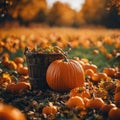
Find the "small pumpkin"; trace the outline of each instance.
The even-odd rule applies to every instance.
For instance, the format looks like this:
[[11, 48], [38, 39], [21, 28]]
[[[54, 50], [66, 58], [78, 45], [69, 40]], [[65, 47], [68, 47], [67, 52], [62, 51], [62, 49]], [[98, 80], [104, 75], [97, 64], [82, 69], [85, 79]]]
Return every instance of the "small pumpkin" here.
[[17, 69], [17, 66], [15, 62], [11, 60], [5, 60], [3, 63], [4, 66], [10, 69], [15, 70]]
[[116, 72], [115, 77], [118, 79], [120, 79], [120, 72]]
[[85, 105], [84, 101], [81, 97], [77, 96], [73, 96], [75, 97], [70, 97], [68, 101], [67, 100], [67, 104], [66, 104], [68, 108], [72, 108], [85, 109]]
[[115, 75], [117, 71], [113, 68], [107, 68], [107, 67], [103, 69], [103, 72], [107, 74], [107, 75], [111, 77], [115, 76]]
[[8, 84], [7, 88], [5, 89], [9, 92], [14, 93], [19, 93], [24, 91], [24, 92], [30, 89], [31, 89], [30, 83], [26, 82], [20, 82], [16, 84], [14, 83]]
[[99, 109], [105, 104], [103, 100], [101, 99], [103, 98], [95, 97], [93, 98], [92, 98], [86, 103], [86, 107], [92, 109]]
[[118, 103], [120, 103], [120, 92], [116, 92], [114, 96], [114, 101]]
[[120, 108], [116, 107], [114, 107], [109, 111], [108, 116], [109, 120], [120, 120]]
[[8, 84], [11, 83], [12, 80], [10, 74], [8, 73], [3, 73], [1, 77], [0, 78], [0, 83], [3, 82], [7, 82]]
[[114, 56], [110, 53], [106, 53], [106, 58], [108, 59], [112, 59], [113, 57]]
[[84, 71], [89, 70], [87, 69], [91, 69], [95, 72], [93, 73], [97, 73], [98, 69], [97, 71], [97, 66], [93, 64], [86, 63], [86, 65], [85, 63], [83, 69], [84, 67]]
[[13, 60], [16, 64], [21, 63], [25, 62], [23, 61], [25, 60], [21, 57], [17, 57]]
[[15, 62], [11, 60], [10, 60], [8, 64], [8, 68], [14, 70], [18, 69], [17, 68], [17, 66]]
[[7, 78], [4, 78], [0, 77], [0, 86], [5, 83], [10, 84], [11, 82], [11, 80]]
[[91, 99], [84, 97], [83, 99], [85, 106], [86, 109], [88, 107], [86, 106], [88, 101]]
[[120, 92], [120, 86], [116, 86], [115, 90], [115, 94], [119, 92]]
[[48, 67], [46, 74], [46, 79], [49, 86], [51, 88], [54, 90], [59, 91], [65, 91], [70, 90], [76, 87], [82, 87], [84, 86], [85, 76], [84, 71], [82, 67], [78, 61], [70, 59], [64, 58], [66, 59], [57, 60], [53, 61]]
[[23, 75], [28, 75], [28, 67], [19, 67], [17, 70], [18, 74]]
[[13, 106], [1, 103], [0, 104], [0, 120], [26, 120], [25, 115], [17, 108], [16, 108]]
[[70, 91], [70, 97], [77, 96], [84, 98], [90, 98], [91, 96], [88, 90], [83, 87], [77, 87], [73, 89]]
[[52, 114], [56, 114], [58, 110], [57, 107], [52, 104], [48, 104], [50, 105], [48, 106], [43, 107], [42, 112], [44, 114], [48, 115]]
[[18, 63], [17, 66], [17, 70], [20, 70], [18, 69], [23, 68], [23, 64], [22, 63]]
[[106, 80], [108, 77], [106, 73], [99, 73], [101, 72], [97, 73], [93, 73], [95, 72], [91, 69], [87, 69], [85, 72], [85, 74], [89, 76], [93, 81], [98, 81], [99, 82], [101, 80]]
[[107, 74], [105, 73], [94, 73], [92, 76], [92, 80], [98, 82], [101, 80], [106, 80], [107, 78]]
[[102, 110], [103, 115], [108, 115], [109, 111], [114, 107], [116, 107], [116, 105], [112, 103], [108, 103], [110, 104], [104, 104], [101, 108], [101, 112]]
[[93, 55], [98, 55], [99, 54], [99, 50], [95, 49], [92, 51]]
[[92, 78], [93, 74], [94, 76], [94, 71], [91, 69], [87, 69], [85, 72], [85, 74], [91, 78]]

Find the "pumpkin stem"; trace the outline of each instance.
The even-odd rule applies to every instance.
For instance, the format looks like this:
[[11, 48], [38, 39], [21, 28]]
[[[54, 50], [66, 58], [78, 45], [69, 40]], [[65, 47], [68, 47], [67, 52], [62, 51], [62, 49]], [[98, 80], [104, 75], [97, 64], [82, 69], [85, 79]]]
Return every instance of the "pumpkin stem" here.
[[64, 57], [64, 61], [68, 62], [69, 61], [67, 57], [68, 54], [71, 50], [71, 48], [67, 49], [69, 50], [65, 52], [60, 48], [61, 47], [55, 46], [56, 49], [60, 50], [61, 53]]
[[67, 62], [69, 61], [66, 55], [64, 54], [63, 53], [64, 59], [64, 61]]

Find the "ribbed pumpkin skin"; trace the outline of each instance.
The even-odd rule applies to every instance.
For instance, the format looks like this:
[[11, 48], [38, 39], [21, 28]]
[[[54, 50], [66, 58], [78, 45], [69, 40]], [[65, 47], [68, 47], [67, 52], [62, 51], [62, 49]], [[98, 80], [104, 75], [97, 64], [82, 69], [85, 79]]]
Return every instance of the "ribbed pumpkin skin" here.
[[82, 67], [79, 63], [80, 62], [78, 62], [74, 60], [69, 60], [68, 62], [66, 61], [60, 60], [56, 60], [52, 62], [49, 66], [46, 73], [46, 79], [49, 86], [51, 88], [54, 90], [59, 91], [65, 91], [70, 90], [76, 87], [80, 87], [84, 86], [84, 84], [85, 76], [84, 71]]

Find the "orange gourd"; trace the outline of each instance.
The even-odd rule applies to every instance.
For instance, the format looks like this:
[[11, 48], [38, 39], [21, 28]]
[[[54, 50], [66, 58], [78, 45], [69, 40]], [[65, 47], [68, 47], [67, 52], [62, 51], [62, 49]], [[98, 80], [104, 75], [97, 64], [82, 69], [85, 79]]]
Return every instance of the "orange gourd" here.
[[120, 72], [116, 72], [115, 77], [118, 79], [120, 79]]
[[42, 113], [47, 115], [52, 114], [56, 114], [57, 112], [57, 107], [55, 106], [45, 106], [44, 108], [43, 106]]
[[98, 55], [99, 54], [99, 50], [96, 49], [92, 51], [93, 55]]
[[91, 69], [87, 69], [85, 72], [85, 74], [89, 76], [93, 81], [95, 81], [99, 82], [101, 80], [106, 80], [108, 77], [106, 73], [93, 73], [95, 72]]
[[108, 59], [112, 59], [113, 57], [114, 56], [110, 53], [106, 53], [106, 58]]
[[119, 92], [120, 92], [120, 86], [116, 86], [115, 90], [115, 94]]
[[94, 74], [94, 71], [91, 69], [87, 69], [85, 72], [85, 73], [88, 77], [89, 75], [91, 79]]
[[53, 61], [49, 66], [46, 73], [46, 79], [49, 86], [51, 88], [54, 90], [59, 91], [65, 91], [70, 90], [76, 87], [80, 87], [84, 86], [85, 76], [84, 71], [82, 67], [78, 61], [70, 59], [68, 61], [67, 57], [66, 59], [58, 60]]
[[4, 61], [3, 64], [4, 66], [12, 70], [16, 70], [17, 68], [17, 66], [15, 62], [10, 60], [6, 61]]
[[95, 98], [91, 98], [86, 104], [86, 107], [92, 109], [99, 109], [105, 104], [103, 100], [101, 99], [103, 98], [96, 97]]
[[84, 67], [84, 71], [89, 70], [87, 69], [92, 69], [94, 72], [95, 74], [98, 70], [97, 71], [97, 66], [93, 64], [86, 63], [86, 65], [85, 63], [83, 69]]
[[116, 92], [114, 96], [114, 100], [115, 102], [119, 102], [120, 104], [120, 92]]
[[116, 107], [113, 107], [109, 112], [108, 116], [109, 120], [120, 120], [120, 108]]
[[103, 71], [105, 73], [109, 76], [112, 77], [116, 74], [117, 71], [113, 68], [104, 68]]
[[23, 64], [22, 63], [18, 63], [17, 66], [17, 71], [21, 68], [23, 68]]
[[108, 77], [106, 73], [98, 73], [99, 79], [102, 80], [106, 80]]
[[114, 97], [114, 101], [115, 101], [117, 107], [120, 107], [120, 86], [116, 86], [115, 91], [115, 93], [113, 97]]
[[28, 67], [19, 67], [17, 70], [18, 74], [23, 75], [28, 75]]
[[81, 87], [77, 87], [75, 88], [70, 91], [70, 97], [77, 96], [84, 98], [90, 98], [91, 96], [89, 92], [89, 90], [88, 92], [85, 88]]
[[116, 105], [112, 103], [108, 104], [104, 104], [101, 108], [101, 112], [102, 110], [103, 115], [108, 115], [109, 111], [114, 107], [116, 107]]
[[0, 78], [0, 85], [1, 85], [6, 82], [6, 83], [10, 84], [11, 82], [11, 77], [9, 73], [3, 73], [1, 77]]
[[75, 97], [70, 97], [68, 101], [67, 100], [67, 104], [66, 104], [68, 108], [73, 108], [84, 109], [85, 108], [85, 104], [83, 99], [82, 98], [78, 96], [73, 96]]
[[8, 84], [7, 88], [5, 89], [9, 92], [14, 93], [19, 93], [24, 91], [24, 92], [30, 89], [31, 89], [30, 83], [24, 82], [20, 82], [16, 84], [14, 83]]
[[88, 107], [86, 106], [88, 101], [91, 99], [84, 97], [83, 99], [85, 106], [86, 109]]
[[21, 57], [17, 57], [13, 60], [16, 64], [21, 63], [25, 62], [23, 61], [25, 60]]
[[13, 106], [1, 103], [0, 104], [0, 120], [26, 120], [25, 115], [17, 108], [13, 107]]
[[94, 73], [91, 78], [92, 78], [93, 81], [99, 82], [101, 80], [106, 80], [107, 78], [107, 74], [105, 73]]

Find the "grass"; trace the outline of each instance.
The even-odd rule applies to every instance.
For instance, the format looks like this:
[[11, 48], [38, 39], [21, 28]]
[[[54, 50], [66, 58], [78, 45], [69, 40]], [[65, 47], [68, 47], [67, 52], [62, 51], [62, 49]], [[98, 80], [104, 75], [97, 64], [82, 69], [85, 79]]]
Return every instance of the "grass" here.
[[[118, 59], [116, 62], [115, 59], [116, 58], [108, 59], [107, 59], [105, 55], [103, 53], [99, 52], [99, 54], [95, 55], [93, 53], [94, 48], [95, 49], [99, 49], [95, 47], [86, 48], [82, 48], [84, 47], [80, 46], [77, 48], [72, 49], [69, 55], [70, 58], [77, 57], [82, 58], [86, 58], [92, 63], [98, 66], [99, 71], [102, 71], [104, 67], [109, 67], [107, 66], [114, 67], [112, 66], [120, 64]], [[111, 53], [113, 49], [113, 46], [107, 45], [104, 46], [107, 48], [107, 49], [109, 53]]]
[[[83, 46], [78, 46], [80, 47], [74, 48], [72, 49], [68, 55], [69, 58], [73, 58], [76, 57], [88, 59], [90, 62], [91, 63], [95, 64], [96, 65], [97, 65], [99, 71], [102, 71], [104, 67], [112, 67], [116, 65], [120, 65], [120, 63], [118, 59], [116, 62], [114, 57], [111, 59], [107, 59], [105, 55], [101, 52], [99, 50], [99, 54], [95, 55], [93, 54], [93, 50], [98, 50], [98, 48], [93, 46], [88, 48], [84, 48]], [[23, 52], [20, 48], [19, 50], [17, 50], [15, 54], [12, 54], [8, 52], [10, 56], [10, 59], [13, 59], [18, 56], [25, 57]], [[110, 54], [114, 48], [115, 47], [107, 44], [105, 44], [105, 48], [107, 49]], [[67, 49], [69, 48], [65, 48], [65, 50]]]

